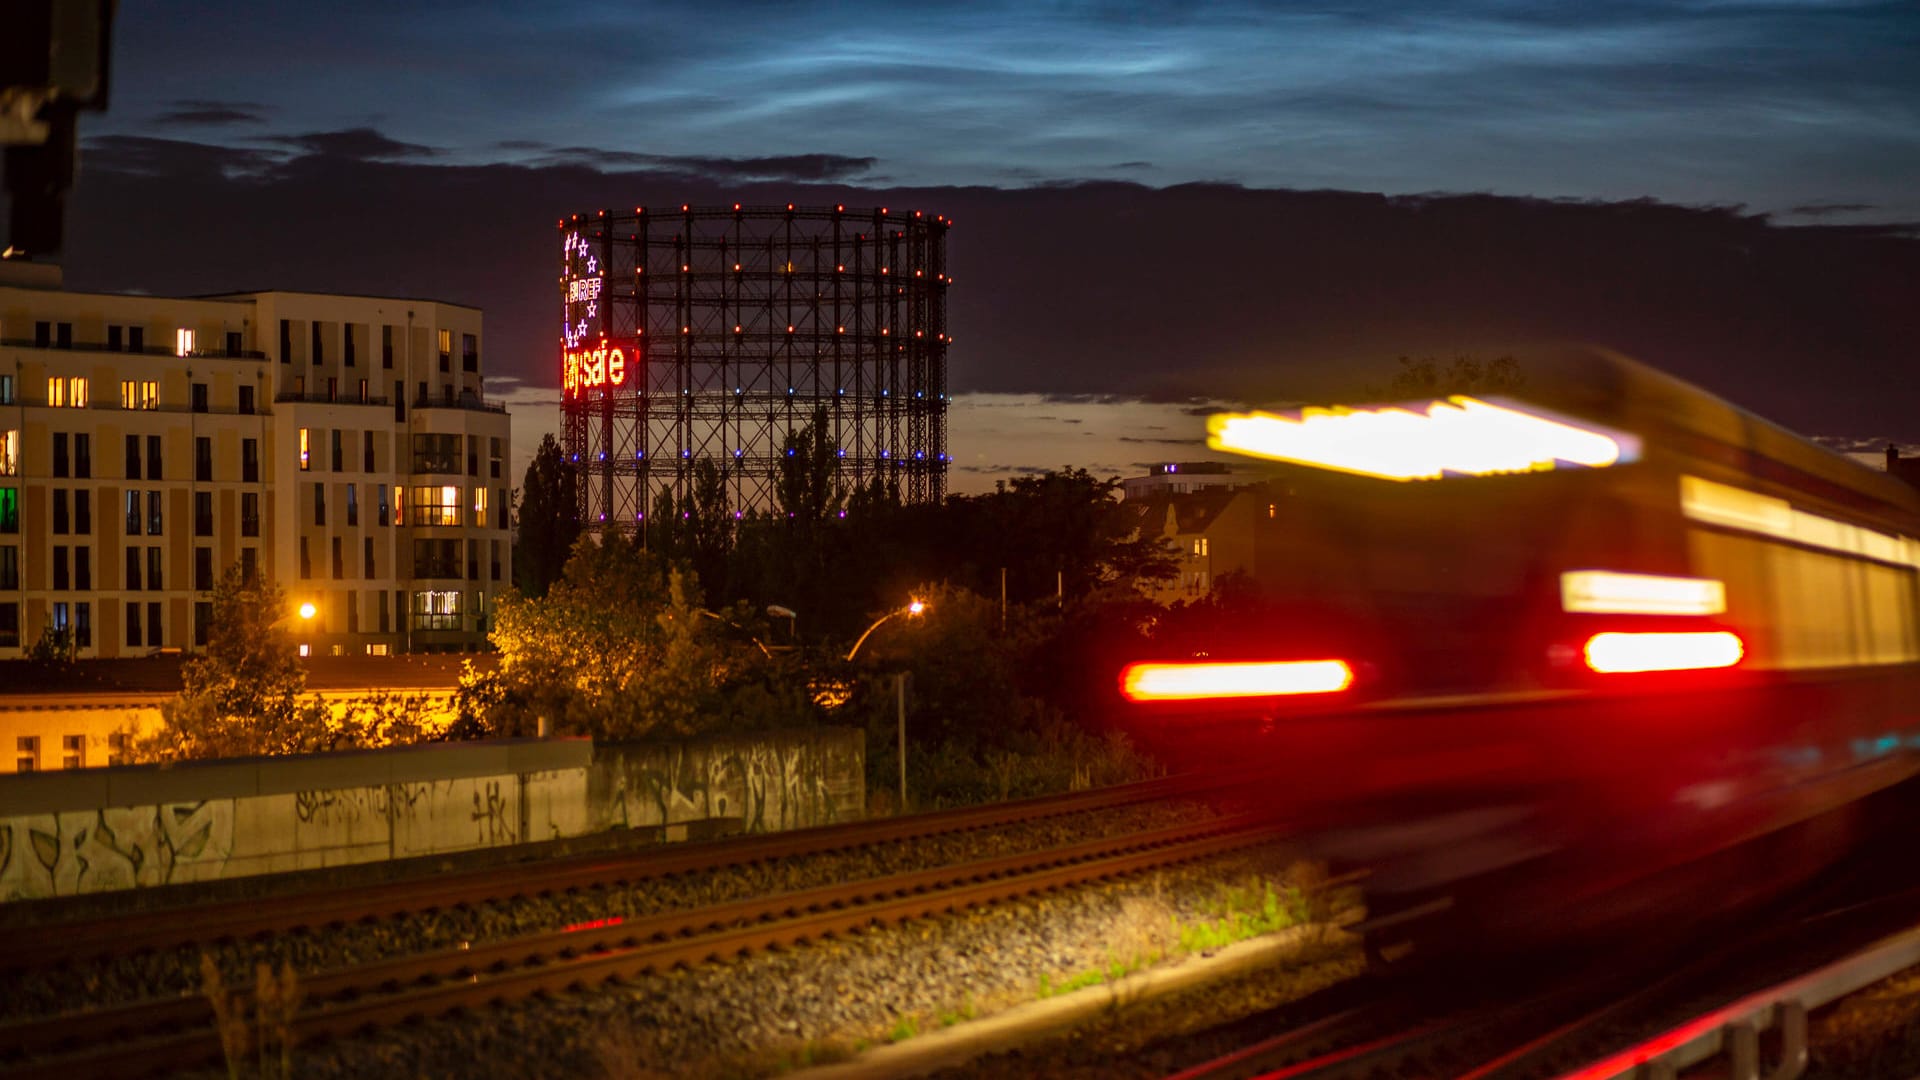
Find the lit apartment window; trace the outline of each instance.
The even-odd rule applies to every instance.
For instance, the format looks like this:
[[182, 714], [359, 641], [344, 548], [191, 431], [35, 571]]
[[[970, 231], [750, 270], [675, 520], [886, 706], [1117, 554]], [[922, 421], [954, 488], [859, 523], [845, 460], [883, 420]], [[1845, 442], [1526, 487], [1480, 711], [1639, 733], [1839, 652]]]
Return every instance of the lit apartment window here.
[[414, 487], [408, 500], [410, 516], [407, 523], [416, 526], [459, 526], [460, 509], [459, 486], [447, 485], [439, 487]]
[[475, 486], [473, 490], [474, 496], [473, 518], [472, 523], [474, 527], [485, 527], [487, 523], [487, 489], [482, 486]]
[[451, 369], [452, 337], [450, 329], [440, 329], [438, 333], [439, 371], [448, 373]]
[[47, 402], [49, 406], [83, 408], [87, 407], [87, 379], [83, 377], [56, 377], [49, 377], [48, 383]]
[[18, 476], [19, 466], [19, 444], [20, 432], [16, 430], [0, 430], [0, 476]]
[[302, 428], [299, 431], [299, 468], [303, 471], [310, 470], [310, 429]]
[[416, 630], [460, 630], [460, 592], [456, 590], [447, 591], [429, 590], [412, 593], [412, 624]]
[[121, 384], [121, 408], [131, 410], [153, 410], [159, 407], [157, 382], [152, 380], [123, 380]]
[[195, 348], [195, 335], [193, 330], [188, 328], [179, 328], [176, 332], [176, 355], [180, 357], [188, 357], [194, 354]]

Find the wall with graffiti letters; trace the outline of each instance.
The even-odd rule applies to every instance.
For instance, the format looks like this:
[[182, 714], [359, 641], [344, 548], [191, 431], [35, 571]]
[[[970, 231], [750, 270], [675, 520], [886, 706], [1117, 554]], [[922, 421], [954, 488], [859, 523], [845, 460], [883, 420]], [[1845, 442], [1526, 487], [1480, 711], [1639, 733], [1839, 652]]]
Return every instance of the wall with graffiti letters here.
[[865, 814], [864, 732], [848, 728], [825, 728], [800, 731], [713, 737], [668, 744], [646, 743], [606, 744], [596, 747], [588, 782], [588, 801], [594, 829], [664, 827], [711, 819], [735, 819], [744, 832], [771, 832], [856, 819]]
[[425, 746], [295, 757], [0, 775], [0, 902], [193, 882], [561, 839], [614, 828], [658, 828], [671, 840], [694, 822], [711, 821], [742, 831], [768, 832], [854, 819], [864, 813], [864, 735], [856, 729], [825, 729], [658, 744], [593, 745], [587, 740], [557, 739]]
[[191, 882], [460, 851], [581, 834], [587, 828], [586, 774], [593, 750], [588, 740], [532, 740], [518, 743], [456, 744], [283, 758], [20, 774], [0, 777], [0, 902]]

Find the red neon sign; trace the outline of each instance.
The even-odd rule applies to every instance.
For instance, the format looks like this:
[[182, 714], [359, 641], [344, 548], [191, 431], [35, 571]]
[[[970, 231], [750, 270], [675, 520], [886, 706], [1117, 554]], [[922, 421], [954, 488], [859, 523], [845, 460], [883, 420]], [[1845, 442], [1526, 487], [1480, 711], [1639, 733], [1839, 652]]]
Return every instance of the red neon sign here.
[[595, 347], [563, 351], [562, 396], [577, 397], [589, 389], [623, 385], [626, 380], [627, 362], [625, 350], [602, 341]]

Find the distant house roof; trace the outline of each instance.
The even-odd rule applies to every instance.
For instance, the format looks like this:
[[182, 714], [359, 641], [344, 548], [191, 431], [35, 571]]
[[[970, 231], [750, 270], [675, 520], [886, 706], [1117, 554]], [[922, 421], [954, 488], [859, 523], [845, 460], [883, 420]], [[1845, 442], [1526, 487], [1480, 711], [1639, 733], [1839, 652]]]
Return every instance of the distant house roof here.
[[1163, 534], [1171, 512], [1175, 532], [1185, 534], [1205, 532], [1232, 501], [1243, 493], [1240, 489], [1210, 488], [1184, 493], [1161, 493], [1123, 503], [1137, 513], [1138, 526], [1144, 530]]
[[[178, 654], [143, 658], [82, 660], [68, 667], [48, 667], [21, 660], [0, 662], [0, 705], [11, 695], [43, 695], [56, 692], [84, 698], [93, 695], [146, 695], [156, 698], [171, 696], [182, 688], [181, 668], [186, 657]], [[308, 691], [320, 692], [445, 690], [457, 686], [463, 661], [471, 660], [480, 670], [493, 670], [498, 656], [486, 654], [442, 654], [389, 657], [316, 657], [305, 660]]]

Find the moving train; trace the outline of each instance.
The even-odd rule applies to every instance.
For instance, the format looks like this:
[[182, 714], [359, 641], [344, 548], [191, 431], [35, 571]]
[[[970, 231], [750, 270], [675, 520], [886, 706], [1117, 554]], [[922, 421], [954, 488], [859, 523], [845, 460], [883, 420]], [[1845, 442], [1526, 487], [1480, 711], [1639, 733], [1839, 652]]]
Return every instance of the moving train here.
[[1335, 862], [1370, 868], [1375, 923], [1501, 931], [1513, 941], [1611, 922], [1677, 900], [1705, 909], [1810, 873], [1849, 846], [1863, 800], [1920, 772], [1920, 492], [1640, 363], [1599, 349], [1529, 359], [1523, 386], [1499, 396], [1214, 417], [1210, 445], [1284, 464], [1254, 542], [1254, 577], [1267, 602], [1261, 618], [1212, 627], [1124, 668], [1119, 682], [1132, 730], [1179, 765], [1216, 764], [1224, 757], [1272, 776], [1262, 794]]

